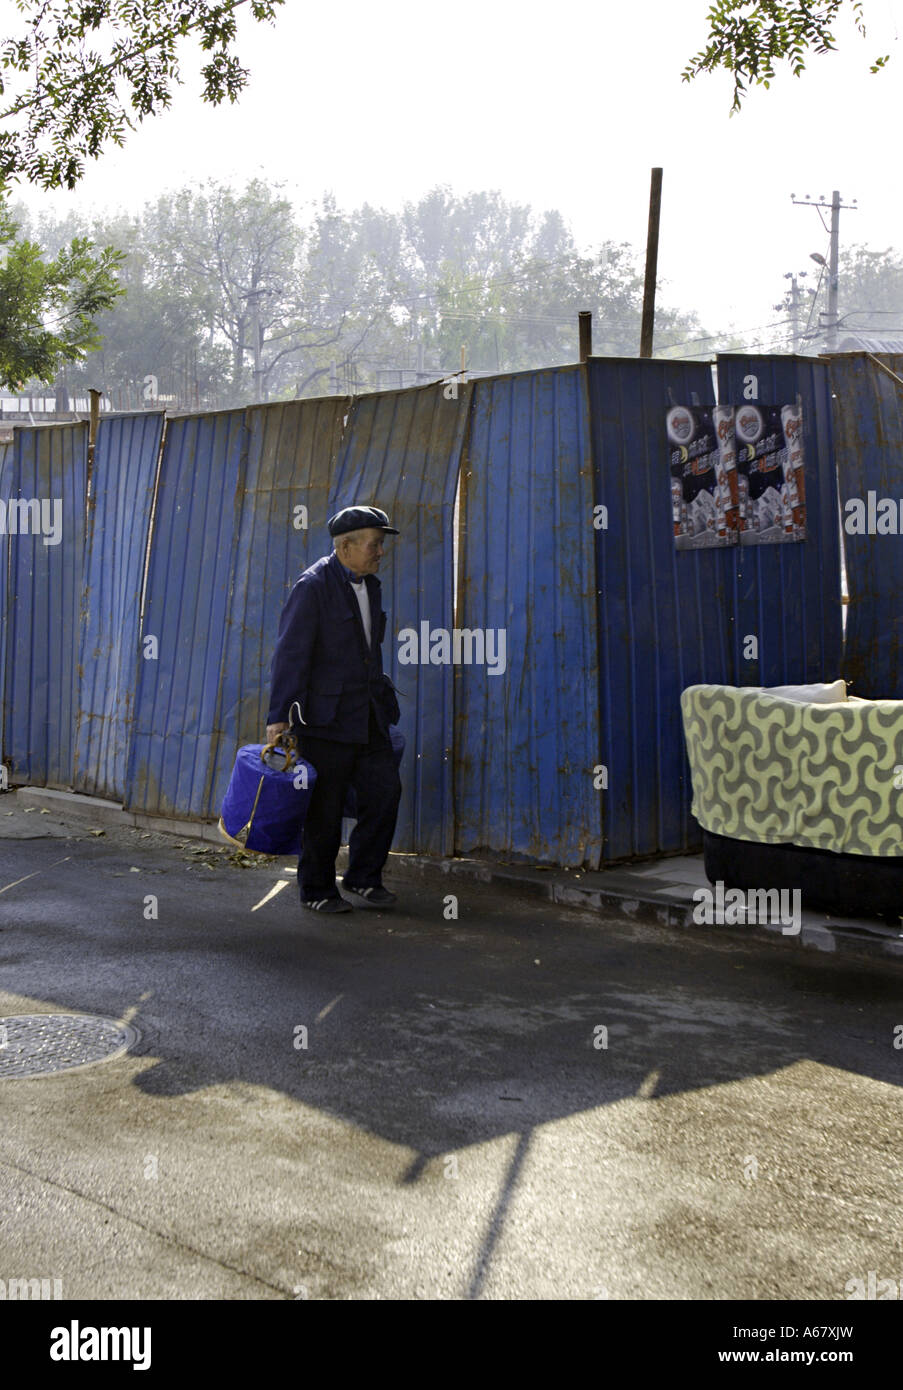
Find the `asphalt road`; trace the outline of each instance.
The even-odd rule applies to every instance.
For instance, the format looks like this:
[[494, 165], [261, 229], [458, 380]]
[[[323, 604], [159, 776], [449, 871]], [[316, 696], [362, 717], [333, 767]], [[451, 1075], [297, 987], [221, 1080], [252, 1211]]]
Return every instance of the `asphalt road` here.
[[[493, 887], [386, 870], [399, 907], [324, 918], [300, 911], [291, 860], [241, 870], [220, 853], [172, 837], [116, 828], [96, 837], [39, 813], [7, 812], [0, 803], [0, 1016], [74, 1011], [130, 1021], [142, 1034], [136, 1051], [80, 1071], [0, 1081], [0, 1278], [59, 1278], [65, 1299], [842, 1299], [851, 1278], [903, 1277], [900, 1084], [903, 1077], [901, 965], [858, 962], [720, 936], [717, 928], [680, 932], [564, 907]], [[457, 919], [446, 918], [448, 893], [457, 893]]]

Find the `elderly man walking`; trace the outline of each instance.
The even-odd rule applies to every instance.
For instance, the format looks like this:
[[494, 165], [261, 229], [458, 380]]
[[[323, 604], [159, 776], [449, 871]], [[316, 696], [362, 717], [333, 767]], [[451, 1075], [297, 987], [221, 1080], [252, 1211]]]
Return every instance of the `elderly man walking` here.
[[290, 726], [297, 739], [301, 754], [318, 772], [304, 823], [298, 878], [302, 905], [309, 910], [332, 913], [350, 911], [352, 904], [339, 894], [335, 869], [340, 844], [343, 809], [349, 785], [355, 790], [359, 816], [349, 839], [349, 863], [341, 886], [361, 905], [390, 908], [397, 898], [382, 885], [382, 874], [396, 826], [401, 787], [388, 729], [400, 720], [394, 686], [383, 672], [381, 646], [386, 624], [377, 572], [386, 534], [398, 535], [384, 511], [372, 506], [344, 508], [327, 522], [334, 552], [316, 561], [297, 580], [283, 608], [271, 668], [271, 694], [266, 733], [268, 742]]

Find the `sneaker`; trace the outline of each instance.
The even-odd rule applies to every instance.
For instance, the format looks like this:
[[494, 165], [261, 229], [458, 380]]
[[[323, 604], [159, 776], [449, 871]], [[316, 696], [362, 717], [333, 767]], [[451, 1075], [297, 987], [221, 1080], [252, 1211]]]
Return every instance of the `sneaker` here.
[[382, 886], [354, 887], [343, 879], [342, 886], [343, 890], [353, 894], [367, 904], [374, 907], [389, 907], [397, 903], [397, 896]]
[[301, 906], [308, 910], [327, 913], [339, 913], [353, 911], [352, 905], [340, 896], [336, 897], [329, 897], [317, 900], [301, 900]]

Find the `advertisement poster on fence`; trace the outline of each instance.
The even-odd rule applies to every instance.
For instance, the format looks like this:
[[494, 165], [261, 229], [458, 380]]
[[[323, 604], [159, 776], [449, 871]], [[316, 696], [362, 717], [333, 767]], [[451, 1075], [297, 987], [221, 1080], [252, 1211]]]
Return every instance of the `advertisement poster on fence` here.
[[743, 545], [781, 543], [805, 539], [805, 491], [801, 404], [770, 406], [749, 403], [736, 407], [734, 423], [738, 475], [746, 504], [740, 538]]
[[666, 414], [666, 428], [669, 446], [673, 530], [676, 549], [696, 549], [737, 545], [739, 536], [739, 490], [734, 443], [733, 408], [717, 406], [709, 408], [679, 405], [671, 408]]
[[805, 540], [805, 498], [801, 405], [797, 404], [773, 407], [752, 404], [703, 407], [674, 406], [667, 412], [666, 427], [668, 439], [673, 530], [676, 549], [696, 549], [738, 544], [756, 545]]

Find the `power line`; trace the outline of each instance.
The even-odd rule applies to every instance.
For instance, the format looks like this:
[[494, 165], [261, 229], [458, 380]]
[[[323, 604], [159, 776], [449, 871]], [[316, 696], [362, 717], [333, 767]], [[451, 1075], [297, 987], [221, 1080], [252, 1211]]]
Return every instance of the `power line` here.
[[785, 318], [771, 323], [748, 328], [724, 330], [716, 334], [702, 336], [659, 345], [668, 349], [704, 342], [715, 342], [731, 336], [742, 337], [746, 335], [763, 331], [767, 328], [785, 326], [791, 323], [790, 319]]
[[[780, 340], [776, 335], [772, 334], [752, 343], [745, 343], [742, 348], [729, 350], [745, 352]], [[789, 318], [770, 325], [763, 325], [758, 329], [751, 329], [739, 331], [733, 330], [731, 336], [742, 337], [749, 333], [753, 333], [771, 327], [790, 327], [792, 322]], [[689, 359], [710, 356], [713, 350], [709, 349], [700, 352], [684, 354]], [[720, 336], [730, 336], [726, 334]]]
[[474, 286], [487, 288], [503, 285], [515, 284], [526, 275], [532, 274], [539, 270], [563, 264], [571, 259], [571, 254], [545, 261], [532, 261], [513, 274], [487, 279], [478, 273], [467, 277], [450, 287], [406, 296], [399, 294], [395, 296], [400, 304], [407, 305], [427, 301], [435, 301], [443, 294], [453, 293]]
[[526, 323], [556, 325], [573, 324], [573, 315], [513, 315], [506, 314], [488, 315], [470, 311], [445, 310], [441, 308], [438, 312], [442, 319], [460, 320], [497, 323]]
[[[769, 338], [744, 345], [742, 349], [731, 349], [730, 351], [739, 353], [740, 355], [751, 353], [760, 348], [770, 349], [773, 340]], [[717, 349], [710, 349], [704, 352], [685, 354], [684, 360], [694, 360], [703, 359], [710, 360], [719, 355]]]

